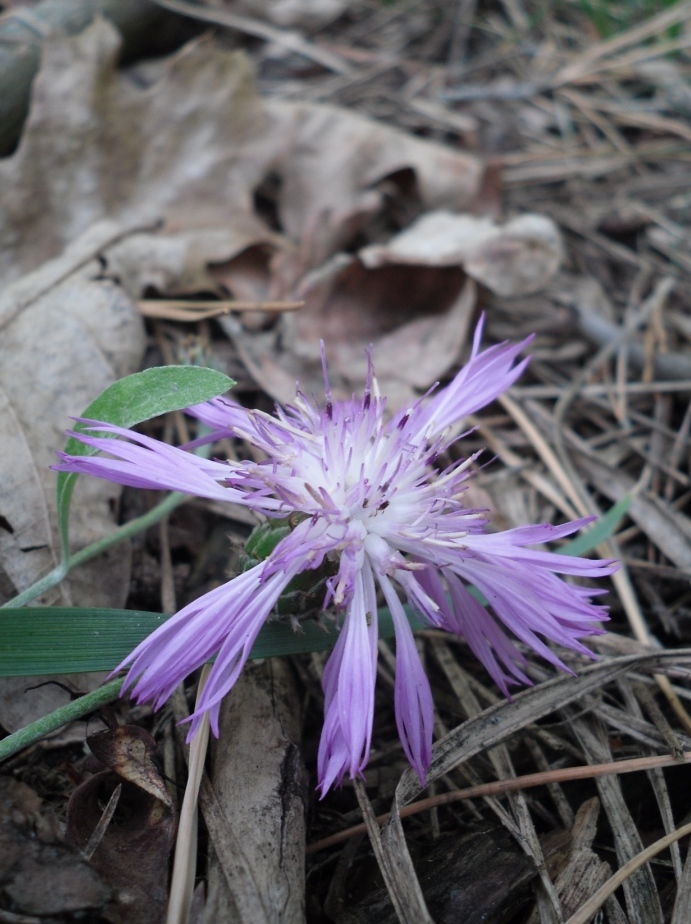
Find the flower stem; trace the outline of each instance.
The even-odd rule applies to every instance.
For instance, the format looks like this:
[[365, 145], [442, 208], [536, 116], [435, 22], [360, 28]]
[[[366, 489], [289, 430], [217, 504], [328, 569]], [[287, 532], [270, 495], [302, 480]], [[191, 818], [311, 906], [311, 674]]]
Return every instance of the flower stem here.
[[110, 534], [70, 556], [68, 560], [64, 560], [50, 572], [12, 599], [6, 602], [2, 607], [16, 607], [25, 605], [61, 582], [68, 573], [75, 567], [88, 561], [114, 545], [132, 537], [160, 520], [188, 499], [188, 495], [172, 491], [158, 504], [145, 514], [119, 527]]
[[103, 706], [116, 700], [119, 696], [124, 682], [123, 678], [117, 678], [94, 691], [86, 694], [28, 725], [0, 741], [0, 761], [4, 760], [70, 722], [83, 717]]

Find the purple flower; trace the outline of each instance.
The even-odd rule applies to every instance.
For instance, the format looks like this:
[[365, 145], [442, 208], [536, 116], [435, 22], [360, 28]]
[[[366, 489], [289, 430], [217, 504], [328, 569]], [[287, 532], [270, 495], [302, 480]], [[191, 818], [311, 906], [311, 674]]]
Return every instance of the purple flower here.
[[[463, 418], [485, 406], [517, 380], [529, 360], [515, 361], [526, 344], [499, 344], [480, 352], [482, 325], [478, 325], [469, 362], [446, 388], [388, 417], [371, 368], [363, 398], [332, 402], [325, 369], [326, 399], [323, 409], [298, 393], [295, 405], [268, 415], [218, 398], [188, 410], [215, 430], [213, 436], [241, 436], [265, 455], [265, 461], [209, 461], [136, 432], [91, 421], [92, 428], [123, 439], [73, 433], [83, 443], [109, 453], [111, 458], [63, 456], [57, 470], [91, 474], [136, 487], [166, 489], [242, 504], [272, 519], [303, 515], [265, 560], [185, 607], [143, 642], [124, 661], [133, 695], [159, 707], [186, 676], [216, 654], [216, 660], [191, 723], [190, 738], [207, 712], [216, 735], [221, 701], [236, 681], [257, 636], [285, 588], [298, 573], [331, 563], [324, 604], [340, 613], [340, 635], [324, 672], [325, 718], [318, 759], [321, 793], [348, 775], [361, 774], [368, 761], [372, 734], [377, 654], [377, 589], [391, 611], [396, 634], [395, 712], [404, 753], [423, 781], [430, 762], [433, 720], [432, 696], [399, 595], [400, 591], [427, 624], [462, 636], [506, 696], [510, 684], [530, 684], [516, 639], [564, 671], [568, 669], [542, 638], [592, 657], [578, 639], [604, 631], [599, 626], [607, 610], [590, 602], [599, 591], [564, 582], [559, 575], [600, 578], [616, 569], [614, 562], [581, 559], [528, 548], [572, 534], [589, 520], [579, 520], [561, 526], [535, 525], [490, 534], [485, 511], [463, 507], [463, 495], [475, 455], [439, 470], [434, 463], [455, 440]], [[486, 609], [467, 588], [473, 584], [490, 603]]]

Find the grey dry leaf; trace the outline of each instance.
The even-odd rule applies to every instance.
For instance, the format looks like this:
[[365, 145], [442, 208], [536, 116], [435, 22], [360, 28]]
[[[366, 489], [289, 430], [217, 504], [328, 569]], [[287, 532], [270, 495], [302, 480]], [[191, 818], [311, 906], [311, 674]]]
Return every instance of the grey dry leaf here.
[[210, 53], [202, 41], [193, 44], [163, 64], [161, 77], [150, 85], [141, 86], [145, 78], [116, 71], [119, 39], [114, 27], [99, 19], [80, 35], [46, 40], [41, 68], [34, 83], [30, 113], [16, 154], [0, 163], [0, 242], [1, 246], [0, 273], [8, 280], [54, 256], [96, 221], [104, 218], [143, 223], [167, 217], [172, 229], [227, 227], [234, 212], [251, 213], [252, 190], [262, 177], [271, 154], [264, 140], [269, 121], [255, 93], [250, 67], [242, 55], [225, 52]]
[[242, 257], [259, 248], [271, 246], [275, 248], [282, 246], [280, 235], [270, 235], [266, 230], [246, 224], [245, 228], [239, 221], [227, 227], [217, 227], [154, 233], [141, 232], [129, 235], [106, 249], [103, 254], [107, 273], [115, 277], [132, 299], [139, 299], [144, 292], [153, 290], [171, 296], [195, 295], [201, 292], [221, 292], [219, 282], [226, 282], [223, 273], [213, 271], [216, 266], [241, 261]]
[[[65, 445], [65, 428], [100, 392], [117, 379], [139, 368], [144, 348], [143, 326], [134, 306], [117, 285], [98, 278], [101, 267], [95, 259], [81, 266], [82, 252], [93, 240], [95, 258], [103, 238], [98, 227], [63, 255], [5, 290], [0, 305], [0, 428], [7, 437], [3, 444], [0, 509], [14, 531], [0, 533], [1, 564], [16, 592], [25, 588], [58, 562], [56, 475], [49, 467], [55, 460], [55, 451]], [[62, 601], [83, 605], [119, 606], [124, 603], [129, 572], [128, 558], [119, 550], [106, 569], [103, 562], [87, 564], [63, 585]], [[78, 484], [70, 530], [75, 547], [80, 547], [108, 534], [114, 526], [111, 502], [119, 496], [119, 488], [106, 482], [85, 480]]]
[[[6, 288], [0, 299], [0, 431], [3, 435], [0, 463], [0, 509], [8, 527], [0, 531], [0, 572], [3, 576], [2, 598], [4, 602], [48, 572], [59, 560], [56, 508], [56, 474], [50, 469], [57, 449], [64, 447], [70, 417], [79, 415], [100, 392], [117, 379], [139, 369], [144, 347], [143, 325], [132, 302], [115, 283], [100, 279], [101, 264], [94, 258], [104, 244], [120, 237], [124, 231], [110, 224], [101, 224], [85, 234], [61, 256]], [[124, 605], [129, 586], [129, 549], [120, 547], [76, 570], [60, 587], [44, 595], [39, 602], [118, 607]], [[70, 518], [73, 548], [80, 548], [110, 533], [115, 525], [111, 506], [120, 494], [120, 487], [97, 479], [79, 479]], [[67, 693], [52, 685], [26, 694], [27, 678], [2, 678], [0, 722], [10, 732], [67, 701]], [[80, 675], [81, 689], [100, 684], [100, 676]]]
[[[111, 255], [133, 298], [144, 283], [183, 293], [207, 282], [207, 264], [226, 266], [215, 278], [229, 286], [232, 296], [244, 288], [263, 289], [257, 270], [263, 267], [266, 295], [275, 299], [294, 299], [305, 275], [329, 261], [393, 201], [413, 194], [420, 208], [467, 208], [480, 195], [484, 166], [478, 159], [376, 123], [364, 117], [331, 106], [260, 99], [245, 56], [215, 47], [211, 40], [197, 40], [161, 64], [128, 72], [117, 72], [118, 37], [110, 25], [98, 20], [79, 36], [46, 40], [42, 66], [34, 84], [31, 111], [17, 152], [0, 164], [0, 272], [9, 279], [53, 256], [94, 222], [105, 217], [128, 222], [166, 220], [166, 233], [184, 236], [166, 244], [149, 238], [150, 261], [145, 271], [131, 276], [124, 244]], [[397, 297], [410, 287], [402, 271], [389, 299], [398, 312], [381, 318], [374, 340], [421, 317], [436, 325], [429, 312], [441, 316], [462, 293], [459, 279], [444, 293], [445, 272], [428, 270], [416, 284], [413, 305]], [[312, 387], [303, 357], [279, 349], [280, 338], [292, 340], [280, 322], [274, 338], [261, 343], [265, 376], [258, 381], [277, 397], [290, 397], [298, 375], [304, 387]], [[278, 234], [262, 223], [253, 196], [267, 181], [275, 185]], [[441, 375], [456, 357], [426, 330], [429, 381]], [[371, 314], [370, 280], [362, 278], [366, 289], [350, 288], [353, 304], [361, 303], [357, 327]], [[319, 342], [319, 318], [305, 314], [314, 342]], [[391, 368], [404, 369], [410, 364], [395, 360], [400, 345], [390, 343]], [[288, 394], [277, 394], [271, 379], [290, 381]], [[243, 260], [248, 249], [265, 256], [250, 267]], [[463, 342], [465, 330], [461, 327], [443, 344]], [[219, 242], [224, 234], [236, 238], [225, 250]], [[419, 336], [413, 328], [403, 338], [410, 345]], [[237, 242], [245, 235], [246, 249], [238, 254]], [[342, 373], [349, 369], [350, 357], [344, 355]], [[180, 245], [177, 271], [175, 245]]]
[[392, 193], [382, 182], [406, 172], [412, 174], [423, 208], [438, 208], [443, 204], [460, 210], [474, 201], [479, 193], [484, 173], [482, 162], [476, 158], [409, 135], [356, 114], [332, 106], [267, 100], [264, 105], [273, 118], [283, 143], [276, 147], [275, 167], [281, 179], [278, 201], [281, 224], [291, 238], [302, 243], [307, 268], [317, 266], [330, 257], [361, 230], [372, 215], [380, 211]]
[[563, 247], [560, 234], [554, 222], [546, 216], [535, 214], [524, 214], [501, 225], [489, 218], [443, 211], [427, 212], [386, 245], [372, 245], [360, 251], [359, 256], [365, 266], [371, 268], [400, 263], [421, 264], [431, 266], [460, 266], [471, 276], [499, 295], [507, 297], [533, 293], [547, 285], [558, 271], [563, 257]]
[[118, 37], [112, 26], [97, 20], [79, 36], [46, 40], [42, 67], [35, 81], [30, 114], [17, 152], [0, 164], [2, 273], [12, 277], [54, 255], [95, 221], [106, 216], [129, 221], [165, 218], [173, 230], [245, 226], [254, 216], [253, 193], [268, 175], [278, 176], [280, 223], [291, 240], [301, 243], [308, 267], [321, 263], [320, 249], [330, 256], [387, 198], [377, 184], [400, 170], [414, 170], [423, 202], [430, 207], [446, 201], [459, 208], [474, 200], [484, 171], [478, 159], [451, 151], [332, 107], [260, 99], [254, 86], [251, 66], [243, 55], [219, 49], [206, 40], [195, 41], [158, 67], [156, 78], [117, 72]]

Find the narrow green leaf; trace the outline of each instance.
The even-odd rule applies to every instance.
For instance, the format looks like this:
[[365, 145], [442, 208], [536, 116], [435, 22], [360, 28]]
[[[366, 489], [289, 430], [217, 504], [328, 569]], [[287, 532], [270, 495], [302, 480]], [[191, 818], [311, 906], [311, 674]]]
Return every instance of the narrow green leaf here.
[[573, 540], [561, 547], [558, 551], [562, 554], [574, 556], [582, 556], [592, 551], [615, 534], [623, 519], [627, 514], [633, 500], [633, 494], [627, 494], [616, 503], [588, 529]]
[[[131, 427], [153, 417], [208, 400], [225, 392], [235, 384], [233, 380], [222, 373], [212, 369], [192, 366], [169, 366], [144, 370], [119, 380], [102, 392], [84, 411], [81, 416], [86, 419], [102, 421], [124, 427]], [[59, 472], [57, 483], [58, 518], [64, 565], [69, 561], [68, 527], [70, 502], [77, 478], [76, 474]], [[64, 451], [73, 455], [94, 455], [97, 450], [85, 445], [73, 437], [69, 437]], [[76, 423], [74, 429], [78, 431], [86, 429], [84, 424]]]
[[2, 653], [0, 676], [28, 676], [49, 673], [66, 673], [113, 669], [137, 644], [166, 620], [166, 616], [152, 612], [66, 607], [18, 607], [0, 610], [0, 649]]
[[[0, 649], [2, 656], [0, 676], [33, 676], [41, 674], [59, 674], [113, 669], [132, 651], [135, 646], [170, 617], [152, 612], [91, 608], [57, 607], [22, 607], [0, 609]], [[263, 628], [250, 654], [252, 659], [329, 650], [333, 647], [338, 636], [336, 628], [328, 622], [324, 627], [312, 621], [305, 621], [298, 632], [284, 622], [269, 622]], [[380, 636], [386, 638], [394, 635], [392, 619], [388, 610], [383, 609], [378, 612]], [[424, 628], [411, 614], [409, 619], [414, 629]]]

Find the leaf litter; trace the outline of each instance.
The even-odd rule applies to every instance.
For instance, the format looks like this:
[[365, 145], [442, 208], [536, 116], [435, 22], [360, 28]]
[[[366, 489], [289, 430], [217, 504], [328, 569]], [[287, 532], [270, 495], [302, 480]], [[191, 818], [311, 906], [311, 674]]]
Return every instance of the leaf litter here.
[[[10, 354], [3, 331], [2, 368], [11, 368], [4, 456], [18, 474], [3, 498], [2, 563], [13, 593], [49, 565], [54, 534], [45, 469], [68, 413], [78, 413], [111, 378], [139, 366], [143, 342], [133, 306], [146, 299], [305, 301], [295, 314], [239, 314], [184, 330], [167, 320], [150, 322], [147, 363], [167, 357], [222, 364], [252, 400], [292, 397], [295, 381], [319, 393], [318, 339], [325, 337], [340, 394], [359, 388], [364, 371], [363, 348], [373, 341], [383, 389], [395, 403], [423, 390], [458, 364], [479, 305], [488, 313], [488, 337], [495, 341], [538, 331], [530, 373], [469, 439], [469, 452], [487, 442], [508, 467], [487, 466], [475, 480], [509, 525], [550, 518], [578, 503], [599, 511], [632, 491], [634, 499], [614, 549], [625, 564], [634, 603], [613, 601], [613, 626], [594, 668], [574, 662], [578, 678], [552, 678], [535, 665], [536, 688], [500, 702], [459, 644], [423, 635], [419, 643], [440, 668], [435, 683], [439, 735], [430, 782], [437, 792], [479, 780], [625, 757], [672, 747], [631, 676], [654, 698], [673, 730], [681, 721], [649, 678], [664, 673], [687, 703], [688, 613], [689, 356], [686, 138], [689, 3], [679, 3], [638, 23], [615, 23], [615, 37], [602, 39], [583, 11], [564, 5], [531, 22], [529, 3], [507, 3], [468, 22], [449, 7], [431, 2], [408, 7], [362, 4], [339, 14], [337, 6], [283, 5], [270, 26], [260, 3], [227, 17], [228, 34], [194, 40], [173, 57], [117, 71], [117, 34], [103, 21], [72, 38], [47, 40], [29, 117], [17, 153], [0, 162], [5, 222], [0, 229], [8, 331], [20, 331]], [[495, 798], [489, 807], [508, 834], [501, 861], [536, 873], [517, 877], [500, 920], [565, 921], [615, 868], [632, 859], [660, 828], [675, 830], [689, 810], [684, 766], [649, 781], [554, 785], [524, 796]], [[359, 794], [395, 811], [376, 850], [400, 914], [447, 921], [449, 888], [417, 859], [492, 820], [484, 805], [444, 807], [402, 823], [395, 813], [418, 789], [393, 743], [389, 673], [381, 667], [375, 752]], [[223, 832], [252, 859], [253, 875], [271, 883], [278, 860], [262, 855], [261, 838], [307, 798], [299, 770], [275, 772], [288, 801], [266, 807], [258, 839], [233, 816], [233, 803], [262, 794], [252, 764], [220, 743], [200, 801], [220, 865], [192, 901], [196, 920], [250, 920], [248, 884], [232, 875]], [[228, 521], [215, 528], [208, 503], [186, 508], [136, 550], [131, 602], [198, 593], [226, 573]], [[324, 852], [311, 859], [306, 898], [298, 872], [290, 873], [296, 905], [285, 920], [322, 920], [386, 920], [386, 901], [372, 876], [372, 856], [363, 844], [352, 854]], [[603, 907], [606, 921], [684, 920], [679, 901], [690, 877], [682, 856], [642, 866]], [[320, 705], [320, 655], [294, 662], [302, 694], [286, 688], [281, 695], [303, 729], [303, 752], [310, 768]], [[48, 765], [51, 749], [38, 746], [30, 763], [15, 757], [6, 770], [40, 792], [69, 794], [71, 779]], [[348, 786], [313, 808], [309, 840], [359, 819], [356, 796]], [[183, 780], [184, 755], [164, 711], [155, 726], [167, 777]], [[113, 606], [127, 592], [127, 573], [111, 585], [67, 584], [73, 600]], [[89, 528], [107, 528], [114, 490], [109, 499], [84, 497], [80, 510]], [[248, 36], [276, 39], [276, 23], [299, 31], [252, 50], [258, 77], [238, 49]], [[85, 360], [91, 340], [99, 334], [108, 372], [99, 380]], [[631, 605], [640, 612], [650, 650], [628, 639]], [[52, 391], [35, 388], [37, 368], [51, 357], [56, 338], [61, 365], [45, 364]], [[262, 682], [249, 680], [247, 716], [261, 710]], [[111, 332], [127, 316], [127, 366]], [[305, 841], [299, 822], [283, 846], [293, 858]], [[213, 902], [211, 885], [222, 880], [234, 902]], [[475, 891], [478, 920], [496, 896]], [[477, 882], [478, 868], [460, 872], [452, 887]], [[206, 20], [223, 22], [224, 9], [205, 8]], [[84, 318], [71, 304], [84, 298], [93, 308]], [[14, 882], [30, 880], [19, 859]], [[93, 907], [109, 907], [97, 885]], [[181, 719], [189, 707], [179, 699], [173, 711]], [[14, 891], [15, 908], [34, 913]], [[409, 888], [417, 867], [423, 889]], [[158, 886], [165, 858], [157, 855]]]

